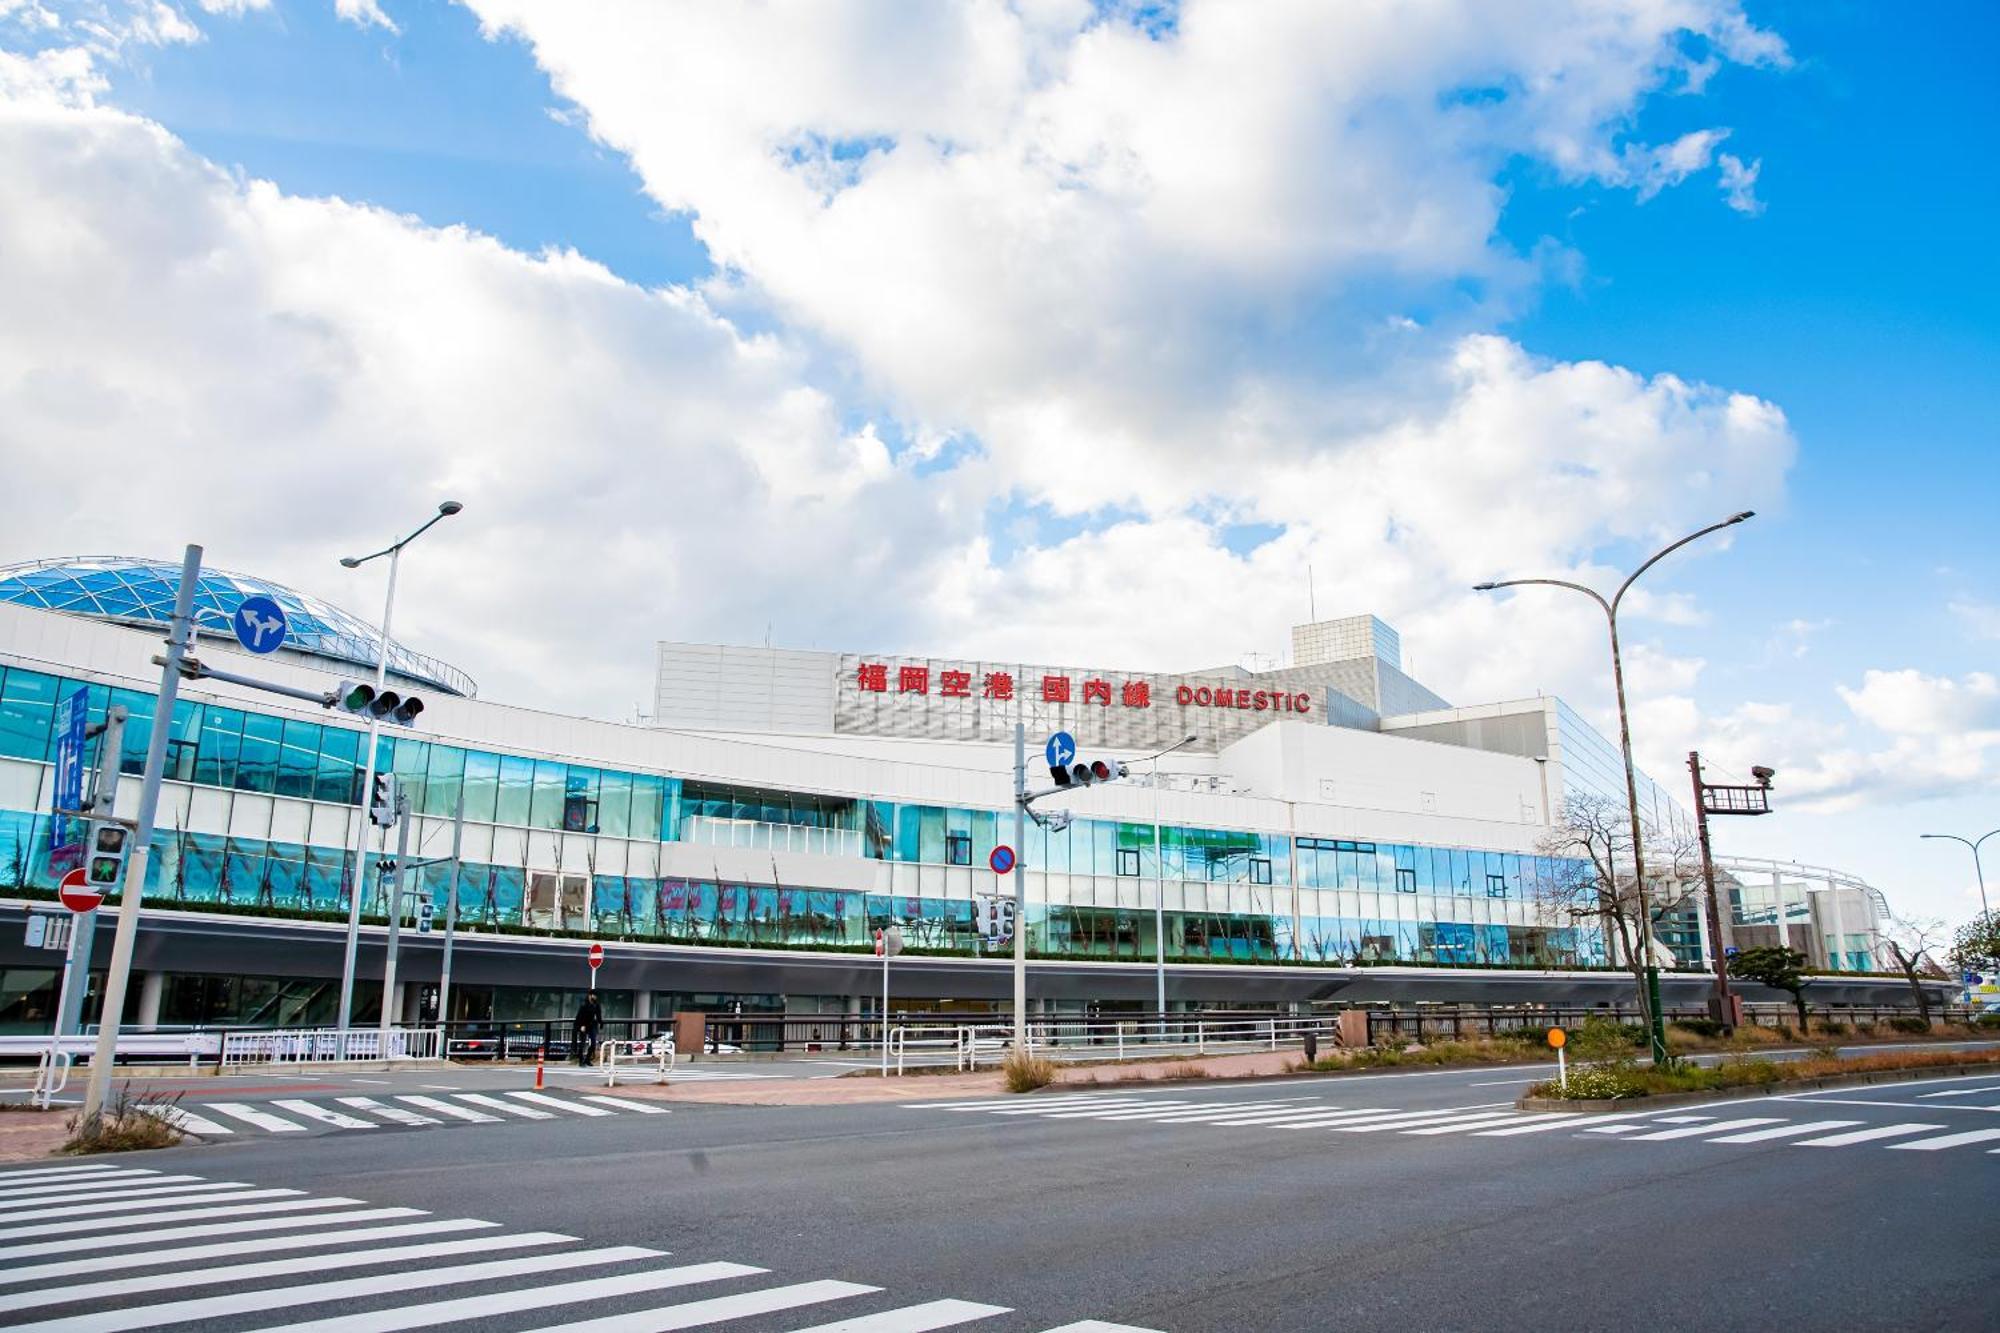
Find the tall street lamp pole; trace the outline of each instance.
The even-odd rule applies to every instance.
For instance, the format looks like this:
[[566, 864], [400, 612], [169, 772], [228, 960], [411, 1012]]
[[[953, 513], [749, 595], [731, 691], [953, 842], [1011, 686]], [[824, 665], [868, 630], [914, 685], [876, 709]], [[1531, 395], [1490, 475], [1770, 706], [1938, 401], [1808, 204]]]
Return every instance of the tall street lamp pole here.
[[2000, 829], [1995, 829], [1983, 834], [1976, 840], [1970, 840], [1957, 835], [1943, 834], [1920, 834], [1921, 838], [1959, 841], [1971, 849], [1975, 865], [1982, 907], [1982, 916], [1990, 915], [1979, 847], [1987, 839], [2000, 833]]
[[1156, 879], [1155, 914], [1156, 942], [1156, 1010], [1161, 1036], [1165, 1035], [1166, 995], [1164, 913], [1164, 865], [1162, 857], [1162, 837], [1158, 759], [1198, 740], [1197, 735], [1190, 733], [1172, 745], [1147, 757], [1152, 765], [1154, 844]]
[[1644, 868], [1643, 841], [1618, 632], [1617, 615], [1624, 595], [1642, 574], [1670, 553], [1702, 537], [1754, 517], [1754, 511], [1744, 511], [1682, 537], [1654, 553], [1626, 578], [1609, 601], [1594, 589], [1571, 581], [1542, 578], [1504, 580], [1475, 584], [1475, 591], [1491, 591], [1508, 587], [1535, 585], [1560, 587], [1583, 594], [1596, 603], [1607, 618], [1628, 803], [1636, 893], [1650, 1019], [1652, 1056], [1656, 1063], [1668, 1059], [1657, 966], [1654, 960], [1652, 922]]
[[[341, 1032], [350, 1027], [357, 966], [359, 933], [368, 829], [367, 803], [373, 783], [380, 728], [380, 716], [371, 716], [367, 737], [363, 774], [359, 795], [360, 817], [355, 841], [354, 862], [349, 878], [350, 907], [337, 1020]], [[390, 559], [384, 610], [380, 621], [375, 683], [378, 694], [384, 686], [399, 559], [403, 549], [442, 519], [457, 514], [464, 508], [459, 501], [444, 501], [426, 522], [396, 543], [363, 557], [342, 557], [339, 564], [352, 570], [386, 555]], [[385, 992], [380, 1001], [385, 1022], [394, 997]]]

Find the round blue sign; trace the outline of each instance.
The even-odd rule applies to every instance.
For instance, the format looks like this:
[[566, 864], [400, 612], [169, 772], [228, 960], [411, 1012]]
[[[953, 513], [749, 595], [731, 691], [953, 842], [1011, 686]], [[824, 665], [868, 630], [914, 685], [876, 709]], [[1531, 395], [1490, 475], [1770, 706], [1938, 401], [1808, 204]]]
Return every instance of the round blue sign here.
[[1077, 750], [1075, 741], [1069, 732], [1059, 731], [1048, 738], [1045, 748], [1045, 754], [1048, 765], [1052, 768], [1068, 766], [1075, 757]]
[[253, 653], [263, 654], [273, 652], [284, 643], [288, 629], [285, 613], [275, 600], [267, 596], [257, 595], [243, 599], [232, 618], [232, 626], [241, 645]]
[[989, 857], [989, 865], [996, 874], [1007, 874], [1015, 867], [1016, 859], [1013, 849], [1005, 845], [997, 845]]

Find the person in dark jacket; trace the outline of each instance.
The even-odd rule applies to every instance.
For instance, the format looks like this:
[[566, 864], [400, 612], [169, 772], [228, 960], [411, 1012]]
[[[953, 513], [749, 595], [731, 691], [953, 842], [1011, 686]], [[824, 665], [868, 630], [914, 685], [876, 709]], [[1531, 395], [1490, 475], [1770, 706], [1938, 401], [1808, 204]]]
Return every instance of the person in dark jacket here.
[[593, 989], [587, 994], [576, 1015], [573, 1025], [572, 1043], [579, 1066], [588, 1066], [594, 1057], [599, 1037], [599, 1032], [603, 1017], [598, 995]]

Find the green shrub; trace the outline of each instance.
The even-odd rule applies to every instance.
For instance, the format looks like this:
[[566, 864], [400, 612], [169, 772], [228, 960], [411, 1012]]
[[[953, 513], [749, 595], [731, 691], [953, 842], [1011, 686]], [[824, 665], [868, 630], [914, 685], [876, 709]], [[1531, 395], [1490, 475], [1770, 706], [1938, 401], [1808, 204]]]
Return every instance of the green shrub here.
[[1568, 1048], [1574, 1056], [1585, 1061], [1614, 1060], [1628, 1057], [1633, 1050], [1644, 1047], [1649, 1039], [1643, 1024], [1623, 1023], [1593, 1015], [1569, 1033]]
[[1888, 1019], [1888, 1026], [1899, 1032], [1914, 1034], [1928, 1034], [1931, 1030], [1931, 1024], [1921, 1017], [1900, 1015]]
[[1724, 1031], [1723, 1024], [1716, 1020], [1708, 1018], [1681, 1018], [1673, 1021], [1672, 1025], [1693, 1036], [1705, 1038], [1720, 1038]]

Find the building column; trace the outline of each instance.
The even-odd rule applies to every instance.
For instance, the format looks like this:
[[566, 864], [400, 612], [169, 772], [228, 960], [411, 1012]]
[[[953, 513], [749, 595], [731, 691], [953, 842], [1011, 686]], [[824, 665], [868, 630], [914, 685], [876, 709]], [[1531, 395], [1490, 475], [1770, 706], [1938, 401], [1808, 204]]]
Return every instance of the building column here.
[[165, 973], [155, 970], [142, 973], [135, 1020], [135, 1024], [143, 1029], [158, 1026], [164, 990]]

